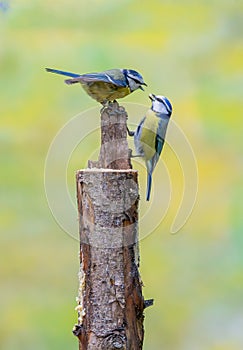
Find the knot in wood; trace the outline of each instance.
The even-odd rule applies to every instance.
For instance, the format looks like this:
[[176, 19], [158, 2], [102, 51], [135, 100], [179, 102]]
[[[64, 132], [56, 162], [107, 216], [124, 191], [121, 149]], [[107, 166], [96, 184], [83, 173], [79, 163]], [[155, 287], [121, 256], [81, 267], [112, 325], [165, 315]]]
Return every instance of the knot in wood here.
[[114, 332], [107, 335], [104, 339], [102, 343], [102, 350], [118, 350], [116, 349], [122, 350], [126, 350], [126, 338], [124, 334], [119, 333], [116, 331], [114, 331]]

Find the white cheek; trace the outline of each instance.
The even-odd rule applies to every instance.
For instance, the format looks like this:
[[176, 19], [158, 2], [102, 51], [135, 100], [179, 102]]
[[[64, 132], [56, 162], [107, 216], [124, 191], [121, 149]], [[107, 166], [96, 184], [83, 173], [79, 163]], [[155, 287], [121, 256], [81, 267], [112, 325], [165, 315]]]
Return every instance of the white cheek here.
[[167, 112], [166, 108], [163, 103], [160, 102], [156, 100], [153, 103], [153, 110], [156, 112], [164, 114], [168, 114], [168, 110]]
[[133, 80], [128, 77], [129, 86], [131, 90], [132, 91], [136, 90], [141, 85], [138, 84]]

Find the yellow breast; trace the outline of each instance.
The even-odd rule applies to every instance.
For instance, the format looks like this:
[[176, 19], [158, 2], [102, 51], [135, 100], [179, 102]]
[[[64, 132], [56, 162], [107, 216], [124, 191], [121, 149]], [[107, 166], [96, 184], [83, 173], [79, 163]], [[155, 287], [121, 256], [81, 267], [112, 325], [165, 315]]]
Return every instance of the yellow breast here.
[[87, 93], [89, 95], [98, 102], [111, 101], [124, 97], [130, 93], [130, 91], [129, 87], [119, 87], [113, 84], [102, 82], [94, 82], [90, 83], [81, 83], [82, 86]]
[[152, 110], [149, 110], [146, 114], [146, 118], [143, 127], [140, 140], [141, 144], [142, 144], [145, 158], [147, 160], [151, 159], [154, 155], [156, 151], [155, 150], [156, 135], [157, 131], [158, 123], [158, 118]]

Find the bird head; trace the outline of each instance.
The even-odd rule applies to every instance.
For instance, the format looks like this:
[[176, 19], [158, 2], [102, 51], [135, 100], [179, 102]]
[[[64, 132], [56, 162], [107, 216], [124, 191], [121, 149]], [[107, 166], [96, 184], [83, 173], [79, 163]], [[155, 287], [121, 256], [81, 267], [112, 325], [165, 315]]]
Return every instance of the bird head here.
[[123, 69], [123, 73], [125, 76], [128, 82], [129, 87], [131, 91], [132, 92], [138, 89], [144, 90], [142, 86], [142, 85], [146, 86], [148, 85], [144, 82], [143, 78], [137, 71], [128, 69]]
[[172, 110], [172, 106], [170, 102], [166, 97], [159, 95], [150, 94], [149, 97], [152, 101], [152, 105], [151, 109], [155, 112], [161, 114], [167, 115], [169, 117], [171, 116]]

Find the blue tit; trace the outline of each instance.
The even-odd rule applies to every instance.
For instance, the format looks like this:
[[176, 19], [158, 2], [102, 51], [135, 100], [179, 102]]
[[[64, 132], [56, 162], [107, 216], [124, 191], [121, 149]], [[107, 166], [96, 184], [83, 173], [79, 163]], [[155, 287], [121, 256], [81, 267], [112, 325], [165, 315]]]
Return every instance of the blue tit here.
[[172, 106], [170, 102], [166, 97], [152, 94], [148, 95], [152, 101], [152, 106], [147, 112], [144, 118], [142, 119], [135, 132], [131, 132], [128, 130], [129, 135], [134, 137], [134, 141], [135, 147], [137, 154], [136, 156], [141, 156], [144, 160], [146, 165], [147, 171], [147, 187], [146, 200], [149, 201], [150, 197], [151, 188], [152, 180], [152, 174], [156, 165], [158, 161], [163, 148], [167, 128], [172, 112]]
[[65, 80], [65, 83], [69, 85], [77, 83], [80, 83], [88, 95], [97, 101], [104, 105], [109, 101], [113, 101], [117, 99], [122, 98], [129, 94], [138, 89], [144, 90], [142, 86], [143, 85], [147, 86], [142, 77], [138, 72], [134, 70], [124, 69], [113, 69], [104, 71], [99, 73], [95, 73], [83, 74], [82, 75], [58, 70], [54, 69], [46, 68], [46, 71], [70, 77], [72, 78]]

